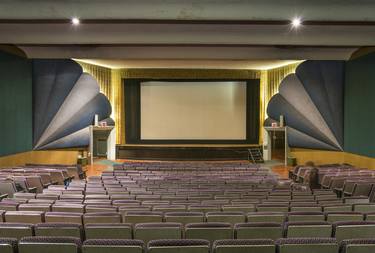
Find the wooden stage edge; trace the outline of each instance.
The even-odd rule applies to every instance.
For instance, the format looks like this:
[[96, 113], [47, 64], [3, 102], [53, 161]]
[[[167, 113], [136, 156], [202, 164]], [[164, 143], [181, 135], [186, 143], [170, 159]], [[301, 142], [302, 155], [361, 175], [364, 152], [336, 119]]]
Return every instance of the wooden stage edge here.
[[116, 145], [116, 159], [129, 159], [152, 160], [247, 160], [248, 156], [248, 149], [250, 148], [259, 147], [259, 145], [247, 144], [170, 144], [160, 145], [142, 144], [129, 144], [125, 145]]

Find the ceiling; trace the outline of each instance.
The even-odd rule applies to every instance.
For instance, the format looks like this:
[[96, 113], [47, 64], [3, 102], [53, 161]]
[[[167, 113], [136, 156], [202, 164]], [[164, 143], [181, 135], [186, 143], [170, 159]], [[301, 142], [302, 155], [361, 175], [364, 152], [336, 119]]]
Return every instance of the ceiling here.
[[[316, 60], [348, 59], [355, 50], [364, 46], [375, 46], [375, 1], [369, 0], [297, 0], [183, 0], [89, 0], [63, 0], [42, 0], [34, 1], [15, 0], [11, 1], [0, 1], [0, 44], [11, 44], [19, 46], [29, 58], [66, 58], [95, 59], [99, 64], [117, 67], [123, 66], [136, 67], [164, 67], [173, 66], [178, 67], [253, 68], [265, 68], [291, 60], [318, 59]], [[297, 16], [302, 20], [302, 26], [294, 29], [289, 22]], [[70, 21], [73, 16], [81, 19], [81, 24], [75, 26]]]

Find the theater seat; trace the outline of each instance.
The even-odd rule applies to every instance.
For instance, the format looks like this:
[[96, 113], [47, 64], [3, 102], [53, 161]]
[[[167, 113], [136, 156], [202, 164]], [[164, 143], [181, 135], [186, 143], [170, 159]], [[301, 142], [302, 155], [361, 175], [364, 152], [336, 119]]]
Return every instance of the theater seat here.
[[188, 210], [194, 212], [204, 212], [202, 213], [211, 212], [219, 212], [220, 210], [220, 208], [216, 205], [190, 205], [189, 207], [188, 205]]
[[325, 221], [325, 215], [321, 212], [290, 212], [288, 215], [288, 221], [292, 222], [295, 221]]
[[370, 238], [373, 238], [375, 234], [375, 222], [369, 221], [358, 221], [356, 222], [339, 222], [333, 223], [333, 233], [339, 242], [346, 239]]
[[354, 211], [358, 212], [365, 213], [375, 212], [375, 204], [371, 203], [372, 204], [355, 204], [353, 205]]
[[37, 237], [25, 237], [21, 239], [18, 246], [19, 248], [19, 253], [37, 253], [35, 252], [42, 253], [79, 253], [81, 246], [81, 241], [79, 238], [71, 237], [41, 237], [35, 236]]
[[3, 253], [17, 253], [18, 249], [18, 245], [17, 244], [18, 240], [15, 238], [0, 238], [0, 252]]
[[222, 210], [225, 212], [237, 212], [235, 211], [242, 212], [254, 212], [256, 209], [254, 204], [236, 204], [232, 202], [232, 204], [230, 205], [222, 205]]
[[243, 239], [239, 240], [218, 240], [214, 242], [213, 247], [212, 246], [213, 252], [211, 253], [244, 253], [248, 252], [255, 253], [274, 253], [276, 248], [274, 244], [274, 241], [269, 239], [252, 239], [244, 240], [246, 239]]
[[277, 253], [295, 253], [299, 252], [308, 253], [337, 253], [339, 248], [336, 239], [332, 238], [281, 238], [276, 241], [277, 249]]
[[144, 242], [139, 240], [111, 239], [91, 239], [85, 241], [82, 247], [82, 253], [125, 253], [123, 252], [130, 253], [141, 253], [145, 252], [144, 248], [145, 248]]
[[226, 239], [233, 239], [233, 231], [232, 227], [230, 223], [189, 223], [191, 224], [186, 224], [185, 229], [185, 235], [186, 239], [204, 239], [210, 241], [212, 244], [215, 240]]
[[35, 224], [44, 222], [44, 212], [40, 211], [7, 211], [5, 214], [5, 220], [6, 222], [25, 223], [30, 223]]
[[20, 239], [23, 237], [32, 236], [34, 235], [34, 229], [32, 224], [18, 223], [0, 223], [0, 237], [8, 237]]
[[186, 206], [182, 205], [154, 205], [152, 209], [153, 211], [166, 212], [182, 212], [186, 211]]
[[51, 204], [45, 203], [47, 204], [41, 203], [28, 203], [26, 204], [20, 204], [18, 208], [19, 211], [38, 211], [47, 212], [51, 211]]
[[140, 223], [157, 222], [162, 222], [163, 220], [163, 213], [161, 212], [144, 211], [139, 212], [135, 211], [130, 211], [123, 215], [124, 222], [134, 224]]
[[257, 207], [257, 211], [260, 212], [287, 212], [289, 211], [289, 207], [288, 204], [284, 205], [285, 204], [258, 204]]
[[206, 240], [198, 239], [177, 239], [173, 240], [154, 240], [149, 242], [147, 248], [147, 252], [150, 253], [176, 253], [174, 252], [183, 253], [209, 253], [210, 251], [210, 242]]
[[45, 222], [48, 223], [63, 223], [61, 222], [71, 223], [82, 224], [82, 220], [83, 214], [79, 213], [69, 212], [49, 212], [45, 213]]
[[285, 236], [289, 238], [295, 238], [316, 237], [316, 236], [323, 237], [331, 237], [332, 233], [332, 226], [330, 223], [326, 222], [321, 222], [317, 221], [319, 222], [288, 222], [284, 224], [285, 230]]
[[194, 223], [200, 223], [204, 222], [204, 213], [202, 212], [167, 212], [164, 217], [166, 222], [175, 222], [183, 224]]
[[132, 239], [132, 229], [131, 224], [121, 223], [102, 223], [96, 224], [92, 223], [90, 224], [86, 224], [84, 228], [85, 232], [86, 239]]
[[110, 212], [106, 213], [104, 212], [100, 212], [98, 213], [85, 213], [83, 216], [83, 222], [84, 224], [95, 223], [121, 223], [122, 219], [120, 214], [115, 212]]
[[252, 212], [247, 214], [247, 218], [248, 222], [271, 222], [282, 223], [284, 222], [286, 218], [286, 214], [282, 212]]
[[326, 214], [326, 220], [329, 222], [350, 221], [362, 221], [364, 220], [364, 216], [362, 213], [358, 212], [329, 212], [327, 213]]
[[83, 239], [83, 229], [81, 224], [69, 223], [41, 223], [35, 225], [35, 236], [71, 236]]
[[52, 206], [52, 211], [55, 212], [66, 212], [83, 213], [84, 211], [84, 205], [77, 203], [57, 203]]
[[280, 223], [266, 222], [253, 222], [249, 223], [244, 223], [236, 224], [234, 227], [235, 238], [238, 239], [277, 239], [283, 237], [283, 228], [281, 224]]
[[371, 253], [375, 252], [375, 239], [352, 239], [350, 240], [343, 240], [340, 245], [340, 253]]
[[243, 212], [207, 212], [206, 215], [207, 222], [227, 222], [233, 224], [246, 222], [246, 217]]
[[0, 201], [0, 210], [9, 211], [16, 211], [18, 209], [19, 203], [13, 202], [5, 202], [4, 199], [1, 203]]
[[327, 213], [328, 212], [348, 212], [352, 211], [352, 205], [346, 205], [343, 204], [339, 205], [327, 205], [323, 206], [323, 212]]
[[163, 239], [181, 239], [182, 237], [182, 224], [178, 223], [139, 223], [134, 226], [134, 239], [136, 239], [143, 240], [146, 244], [150, 241], [152, 240]]

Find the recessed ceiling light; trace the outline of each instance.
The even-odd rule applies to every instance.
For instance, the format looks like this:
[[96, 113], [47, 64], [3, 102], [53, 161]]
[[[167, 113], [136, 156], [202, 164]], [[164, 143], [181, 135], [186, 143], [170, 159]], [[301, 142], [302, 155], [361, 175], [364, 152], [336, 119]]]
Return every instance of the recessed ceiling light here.
[[298, 28], [301, 24], [302, 23], [300, 18], [294, 18], [291, 23], [294, 28]]
[[73, 25], [79, 25], [80, 24], [80, 20], [77, 18], [72, 18], [71, 21]]

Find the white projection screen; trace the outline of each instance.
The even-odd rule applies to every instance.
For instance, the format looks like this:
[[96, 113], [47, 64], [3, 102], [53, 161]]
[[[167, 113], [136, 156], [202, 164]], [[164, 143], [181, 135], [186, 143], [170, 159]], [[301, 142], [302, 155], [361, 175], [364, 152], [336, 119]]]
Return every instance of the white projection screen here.
[[196, 81], [146, 81], [141, 83], [140, 88], [140, 134], [141, 140], [246, 140], [246, 81], [204, 81], [200, 82]]

